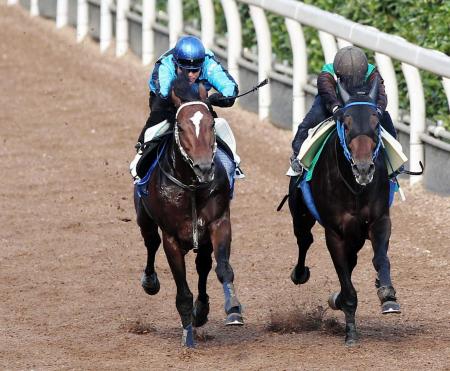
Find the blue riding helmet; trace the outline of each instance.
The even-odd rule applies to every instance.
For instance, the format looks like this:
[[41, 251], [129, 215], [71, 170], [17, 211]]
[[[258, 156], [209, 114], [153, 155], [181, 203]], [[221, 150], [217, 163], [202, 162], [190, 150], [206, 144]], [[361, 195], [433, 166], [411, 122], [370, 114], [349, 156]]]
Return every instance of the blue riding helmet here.
[[173, 54], [176, 65], [181, 68], [191, 70], [196, 70], [201, 68], [205, 59], [205, 49], [201, 41], [197, 38], [193, 36], [182, 36], [178, 41], [174, 49]]

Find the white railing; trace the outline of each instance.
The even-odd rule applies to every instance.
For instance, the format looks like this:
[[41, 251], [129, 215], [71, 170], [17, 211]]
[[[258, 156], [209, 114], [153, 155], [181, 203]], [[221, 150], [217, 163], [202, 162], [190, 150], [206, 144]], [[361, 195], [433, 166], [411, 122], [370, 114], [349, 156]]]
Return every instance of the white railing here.
[[[423, 48], [408, 42], [402, 38], [384, 33], [372, 27], [364, 26], [348, 20], [340, 16], [294, 0], [221, 0], [227, 26], [227, 63], [229, 71], [239, 84], [239, 62], [243, 56], [242, 43], [242, 28], [237, 3], [244, 3], [249, 6], [251, 18], [254, 24], [257, 40], [257, 59], [259, 80], [269, 77], [274, 71], [271, 47], [271, 35], [265, 12], [270, 12], [284, 17], [289, 35], [293, 56], [292, 83], [293, 89], [293, 118], [292, 127], [295, 132], [298, 123], [306, 113], [307, 69], [306, 43], [302, 29], [303, 25], [317, 29], [326, 62], [331, 62], [338, 48], [352, 44], [374, 51], [377, 66], [384, 79], [389, 99], [388, 109], [396, 126], [402, 126], [399, 116], [398, 86], [392, 60], [400, 61], [407, 86], [410, 103], [409, 115], [410, 119], [410, 162], [413, 167], [424, 160], [424, 150], [421, 136], [427, 133], [424, 95], [419, 70], [429, 71], [441, 77], [447, 102], [450, 108], [450, 57], [438, 51]], [[100, 48], [103, 53], [112, 43], [112, 12], [116, 11], [116, 54], [119, 58], [128, 51], [128, 14], [131, 3], [135, 6], [136, 0], [97, 0], [101, 4], [100, 35]], [[141, 10], [142, 18], [142, 62], [149, 65], [155, 58], [154, 27], [157, 21], [156, 12], [156, 0], [142, 0]], [[201, 38], [207, 47], [213, 46], [215, 38], [214, 31], [214, 13], [213, 0], [198, 0], [201, 16]], [[173, 46], [184, 30], [183, 23], [182, 0], [167, 0], [167, 8], [170, 46]], [[77, 40], [81, 42], [88, 33], [88, 0], [77, 0]], [[264, 119], [270, 116], [271, 94], [270, 85], [259, 91], [258, 104], [259, 119]], [[68, 0], [57, 0], [56, 25], [60, 28], [68, 23]], [[39, 15], [38, 0], [30, 0], [30, 15]], [[448, 131], [434, 130], [430, 132], [448, 139]], [[420, 181], [421, 177], [411, 177], [411, 184]], [[19, 2], [16, 0], [6, 0], [11, 5]]]

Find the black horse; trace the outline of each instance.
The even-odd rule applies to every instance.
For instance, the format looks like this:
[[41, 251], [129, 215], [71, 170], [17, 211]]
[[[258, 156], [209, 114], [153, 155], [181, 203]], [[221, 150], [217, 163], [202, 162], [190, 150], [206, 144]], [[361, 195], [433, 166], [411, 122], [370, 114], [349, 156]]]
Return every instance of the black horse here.
[[[193, 328], [206, 324], [209, 311], [209, 297], [206, 290], [207, 278], [212, 266], [212, 251], [217, 264], [216, 270], [217, 276], [224, 288], [226, 320], [226, 325], [243, 325], [241, 306], [236, 296], [233, 284], [234, 274], [229, 262], [231, 238], [230, 209], [230, 182], [226, 171], [221, 161], [216, 156], [217, 145], [213, 117], [206, 103], [207, 92], [202, 85], [190, 85], [186, 77], [182, 75], [175, 80], [172, 88], [171, 99], [177, 109], [176, 118], [172, 133], [167, 141], [162, 141], [157, 150], [158, 154], [155, 168], [143, 192], [138, 192], [138, 186], [135, 186], [135, 204], [137, 219], [148, 253], [147, 264], [142, 276], [141, 282], [146, 294], [153, 295], [158, 293], [160, 286], [154, 266], [156, 252], [161, 242], [158, 232], [158, 228], [162, 231], [163, 246], [177, 287], [176, 306], [181, 318], [183, 329], [182, 344], [189, 347], [194, 347]], [[197, 254], [195, 262], [198, 275], [198, 296], [194, 305], [193, 297], [186, 280], [185, 256], [193, 247]]]
[[367, 239], [371, 241], [374, 253], [373, 264], [377, 272], [376, 288], [382, 307], [382, 313], [391, 313], [400, 311], [390, 277], [390, 264], [387, 253], [391, 231], [391, 223], [389, 211], [390, 186], [383, 148], [381, 144], [380, 125], [376, 109], [375, 100], [379, 83], [375, 82], [369, 92], [361, 92], [351, 96], [339, 83], [338, 86], [341, 97], [345, 105], [343, 123], [337, 123], [337, 129], [328, 140], [316, 164], [310, 184], [310, 190], [314, 200], [317, 213], [316, 218], [307, 206], [297, 178], [291, 178], [289, 193], [289, 205], [299, 252], [298, 262], [291, 274], [291, 278], [295, 284], [302, 284], [308, 281], [310, 273], [305, 263], [306, 254], [313, 241], [311, 230], [318, 217], [325, 230], [326, 243], [339, 279], [341, 291], [330, 296], [329, 305], [344, 312], [346, 323], [346, 344], [351, 345], [357, 341], [357, 333], [355, 323], [355, 314], [357, 306], [357, 294], [351, 280], [351, 274], [357, 263], [357, 254]]

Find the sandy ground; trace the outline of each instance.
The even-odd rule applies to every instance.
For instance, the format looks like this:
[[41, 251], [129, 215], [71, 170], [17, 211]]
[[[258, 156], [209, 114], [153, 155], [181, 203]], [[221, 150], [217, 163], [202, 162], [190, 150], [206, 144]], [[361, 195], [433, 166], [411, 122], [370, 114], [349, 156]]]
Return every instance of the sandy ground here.
[[[289, 277], [297, 255], [288, 209], [276, 214], [275, 209], [286, 190], [288, 181], [284, 175], [289, 155], [290, 134], [258, 120], [256, 115], [235, 108], [220, 112], [228, 119], [235, 131], [247, 179], [238, 183], [232, 207], [233, 244], [231, 261], [235, 272], [237, 292], [245, 308], [245, 327], [225, 328], [221, 286], [212, 272], [209, 282], [211, 311], [208, 323], [199, 331], [198, 348], [190, 352], [180, 347], [180, 322], [175, 307], [175, 286], [163, 252], [158, 252], [156, 264], [161, 284], [161, 292], [155, 297], [146, 296], [138, 281], [146, 259], [146, 253], [135, 219], [132, 201], [132, 183], [127, 169], [137, 135], [148, 113], [146, 80], [149, 73], [133, 55], [117, 60], [111, 51], [102, 56], [92, 40], [76, 45], [74, 29], [56, 30], [53, 22], [29, 17], [21, 8], [0, 5], [0, 155], [1, 163], [0, 198], [0, 369], [15, 370], [108, 369], [276, 369], [450, 369], [450, 273], [449, 265], [450, 199], [404, 184], [407, 202], [397, 200], [392, 208], [393, 232], [390, 251], [393, 279], [403, 311], [401, 315], [381, 316], [375, 288], [370, 244], [361, 251], [354, 278], [359, 297], [357, 320], [361, 341], [359, 347], [344, 347], [343, 314], [325, 309], [329, 293], [338, 289], [338, 281], [325, 246], [321, 227], [315, 227], [315, 242], [306, 261], [311, 270], [311, 280], [301, 288], [292, 284]], [[187, 258], [191, 288], [196, 293], [196, 275], [192, 255]]]

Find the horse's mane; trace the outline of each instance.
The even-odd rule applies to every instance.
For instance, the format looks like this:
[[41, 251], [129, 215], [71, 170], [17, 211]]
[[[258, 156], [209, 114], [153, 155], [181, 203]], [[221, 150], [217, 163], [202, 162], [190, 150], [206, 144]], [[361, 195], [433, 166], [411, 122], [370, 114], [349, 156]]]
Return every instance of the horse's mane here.
[[199, 84], [195, 83], [191, 84], [187, 76], [183, 72], [177, 76], [177, 78], [172, 82], [171, 88], [176, 96], [180, 99], [182, 103], [201, 100], [199, 92]]

